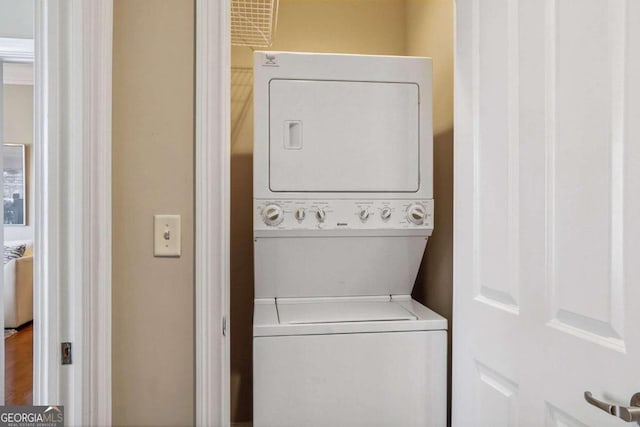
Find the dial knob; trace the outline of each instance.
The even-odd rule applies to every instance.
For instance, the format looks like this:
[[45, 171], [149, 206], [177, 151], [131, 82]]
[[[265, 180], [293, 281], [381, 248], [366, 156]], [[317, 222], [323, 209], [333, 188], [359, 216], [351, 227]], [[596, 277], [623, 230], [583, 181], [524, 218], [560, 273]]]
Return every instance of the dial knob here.
[[369, 218], [370, 214], [368, 208], [365, 208], [360, 211], [359, 216], [362, 221], [365, 221]]
[[303, 221], [306, 216], [306, 213], [304, 208], [299, 208], [295, 211], [294, 215], [295, 219], [299, 221]]
[[381, 214], [380, 214], [382, 219], [386, 221], [387, 220], [390, 218], [392, 212], [391, 209], [392, 208], [386, 207], [382, 209]]
[[426, 211], [423, 205], [417, 203], [410, 206], [407, 210], [407, 216], [408, 220], [414, 224], [418, 225], [422, 225], [424, 221], [426, 215]]
[[324, 222], [325, 218], [326, 218], [326, 214], [324, 210], [325, 209], [319, 208], [316, 212], [316, 217], [319, 222]]
[[267, 225], [272, 226], [276, 226], [280, 224], [284, 218], [284, 213], [281, 207], [275, 204], [271, 204], [262, 209], [262, 214], [263, 220]]

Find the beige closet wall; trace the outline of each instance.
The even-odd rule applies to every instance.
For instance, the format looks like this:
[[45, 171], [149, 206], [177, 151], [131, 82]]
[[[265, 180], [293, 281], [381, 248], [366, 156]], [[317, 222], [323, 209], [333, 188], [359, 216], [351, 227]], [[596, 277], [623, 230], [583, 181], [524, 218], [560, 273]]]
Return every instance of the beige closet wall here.
[[[194, 0], [114, 0], [113, 90], [113, 425], [118, 426], [188, 426], [194, 424], [194, 292], [193, 224], [194, 216]], [[153, 214], [181, 214], [182, 220], [182, 256], [178, 258], [153, 258]]]
[[[405, 6], [403, 1], [393, 0], [280, 0], [280, 12], [276, 37], [271, 50], [400, 55], [405, 54], [405, 33], [404, 28]], [[251, 355], [253, 284], [252, 193], [253, 116], [251, 107], [240, 123], [232, 123], [235, 137], [232, 141], [231, 178], [231, 207], [232, 211], [231, 232], [232, 239], [231, 246], [231, 343], [232, 359], [231, 363], [232, 421], [249, 421], [252, 415], [252, 366]], [[235, 67], [252, 67], [252, 54], [249, 48], [233, 47], [232, 52], [232, 62]]]

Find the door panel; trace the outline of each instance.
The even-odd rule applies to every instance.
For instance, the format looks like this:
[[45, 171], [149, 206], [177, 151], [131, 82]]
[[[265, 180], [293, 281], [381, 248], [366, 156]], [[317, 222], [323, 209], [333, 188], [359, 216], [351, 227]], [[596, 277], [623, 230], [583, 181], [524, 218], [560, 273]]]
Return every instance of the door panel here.
[[478, 9], [473, 25], [475, 35], [484, 33], [485, 37], [475, 37], [472, 58], [474, 68], [477, 72], [472, 93], [472, 102], [474, 129], [473, 145], [475, 178], [474, 183], [475, 219], [477, 223], [474, 228], [475, 258], [475, 290], [478, 300], [514, 313], [518, 313], [517, 260], [518, 247], [517, 194], [517, 159], [518, 149], [514, 135], [517, 130], [517, 108], [514, 87], [517, 69], [513, 65], [509, 55], [512, 48], [508, 42], [513, 9], [508, 0], [491, 0]]
[[640, 299], [640, 122], [634, 118], [640, 116], [640, 59], [640, 3], [627, 0], [527, 0], [511, 1], [457, 0], [456, 5], [456, 84], [455, 173], [453, 425], [592, 426], [620, 426], [622, 421], [587, 403], [582, 396], [586, 390], [613, 404], [628, 406], [631, 395], [640, 390], [640, 327], [640, 311], [634, 307]]
[[478, 377], [478, 390], [480, 425], [484, 426], [507, 427], [517, 424], [518, 394], [518, 387], [514, 382], [480, 363], [476, 363]]
[[545, 426], [552, 427], [587, 427], [586, 425], [551, 404], [547, 404], [546, 407], [547, 412], [547, 416]]
[[[620, 131], [622, 109], [618, 108], [622, 94], [619, 69], [622, 55], [618, 50], [623, 47], [619, 35], [624, 36], [624, 25], [616, 25], [614, 18], [625, 2], [591, 0], [581, 3], [580, 20], [575, 17], [575, 4], [562, 0], [553, 5], [548, 18], [549, 36], [545, 74], [547, 81], [547, 158], [548, 254], [548, 275], [552, 324], [568, 332], [573, 328], [582, 335], [614, 340], [621, 340], [623, 314], [622, 263], [622, 179], [624, 142]], [[585, 292], [584, 283], [589, 283], [587, 298], [574, 298]]]

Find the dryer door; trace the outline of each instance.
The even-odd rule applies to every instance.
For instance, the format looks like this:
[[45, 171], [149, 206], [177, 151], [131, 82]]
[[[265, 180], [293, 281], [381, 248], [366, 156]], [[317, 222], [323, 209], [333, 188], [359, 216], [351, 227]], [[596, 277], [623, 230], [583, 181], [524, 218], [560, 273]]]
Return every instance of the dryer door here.
[[419, 86], [412, 83], [357, 82], [310, 80], [271, 80], [269, 88], [270, 106], [270, 151], [269, 180], [271, 192], [416, 192], [419, 188], [420, 140], [419, 123]]

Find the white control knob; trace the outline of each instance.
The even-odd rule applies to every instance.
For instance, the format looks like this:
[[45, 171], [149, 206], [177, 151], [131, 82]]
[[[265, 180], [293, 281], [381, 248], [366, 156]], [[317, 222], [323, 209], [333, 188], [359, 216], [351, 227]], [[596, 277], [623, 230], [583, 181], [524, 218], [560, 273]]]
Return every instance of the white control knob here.
[[424, 221], [426, 215], [426, 211], [423, 205], [417, 203], [410, 206], [407, 210], [407, 216], [408, 220], [414, 224], [418, 225], [422, 225]]
[[391, 215], [392, 211], [391, 209], [392, 208], [386, 207], [382, 209], [381, 214], [380, 214], [382, 219], [385, 221], [389, 219]]
[[262, 213], [263, 220], [267, 225], [272, 226], [277, 226], [283, 221], [284, 217], [284, 213], [281, 207], [274, 204], [270, 204], [263, 208]]
[[295, 211], [294, 215], [295, 219], [299, 221], [301, 221], [305, 219], [306, 215], [305, 209], [303, 208], [299, 208]]
[[369, 218], [370, 214], [368, 208], [365, 208], [360, 211], [359, 216], [362, 221], [365, 221]]
[[324, 222], [326, 217], [326, 213], [325, 213], [324, 209], [320, 208], [316, 211], [316, 217], [319, 222]]

